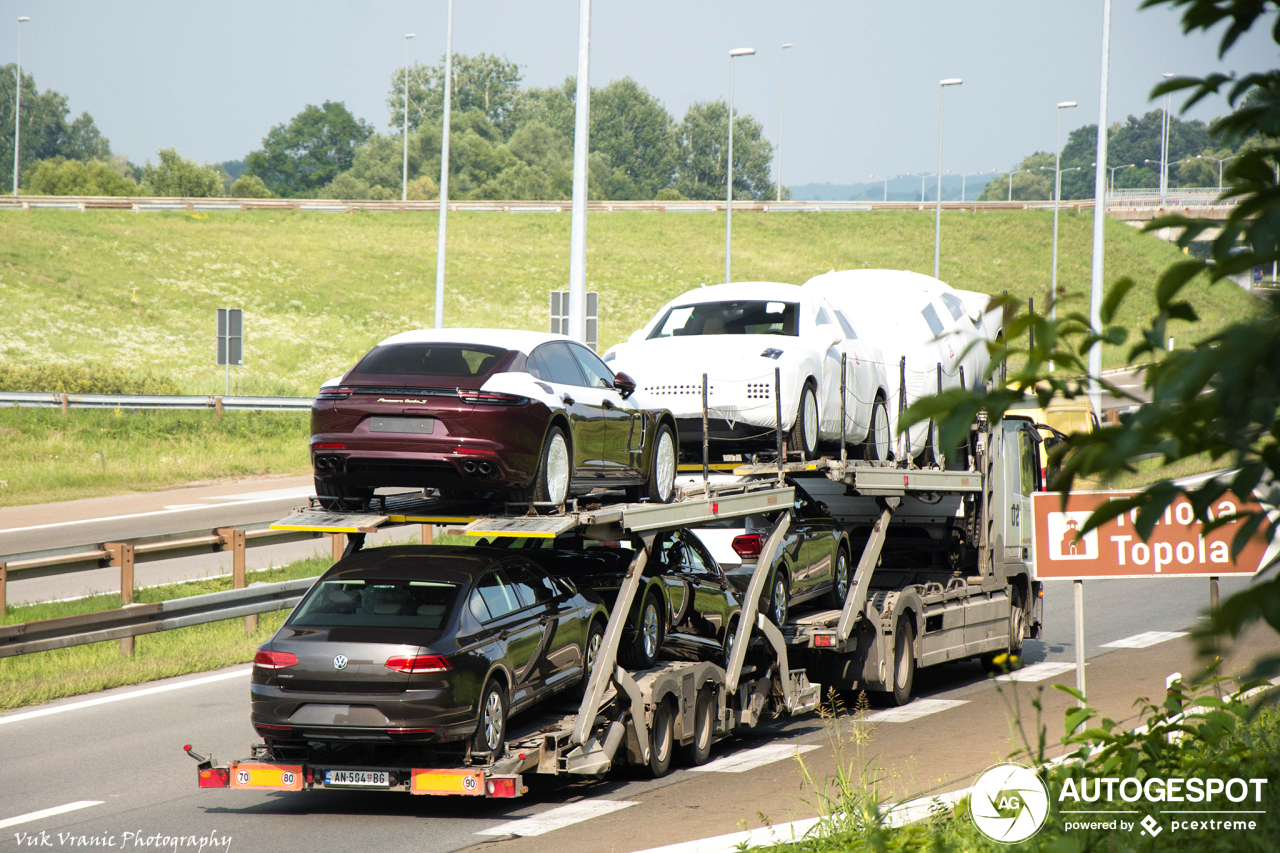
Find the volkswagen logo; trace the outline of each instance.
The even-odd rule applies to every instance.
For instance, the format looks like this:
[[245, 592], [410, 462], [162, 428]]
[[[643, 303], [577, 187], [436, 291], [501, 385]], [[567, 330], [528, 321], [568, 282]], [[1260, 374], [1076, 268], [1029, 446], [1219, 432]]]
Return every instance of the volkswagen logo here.
[[348, 664], [348, 659], [345, 655], [339, 654], [334, 657], [333, 661], [334, 669], [341, 670], [346, 668]]

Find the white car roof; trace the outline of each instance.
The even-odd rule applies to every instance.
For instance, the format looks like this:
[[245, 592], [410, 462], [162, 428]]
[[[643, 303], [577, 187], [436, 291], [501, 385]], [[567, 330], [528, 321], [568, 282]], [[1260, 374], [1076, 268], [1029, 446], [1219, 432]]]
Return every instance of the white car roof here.
[[563, 335], [522, 330], [469, 328], [452, 328], [448, 329], [413, 330], [400, 333], [379, 342], [378, 346], [411, 343], [452, 343], [499, 347], [528, 353], [541, 344], [558, 340], [568, 341], [573, 339]]
[[773, 282], [732, 282], [704, 287], [688, 291], [669, 301], [667, 305], [682, 304], [695, 304], [736, 299], [779, 299], [798, 302], [802, 295], [800, 287], [795, 285]]

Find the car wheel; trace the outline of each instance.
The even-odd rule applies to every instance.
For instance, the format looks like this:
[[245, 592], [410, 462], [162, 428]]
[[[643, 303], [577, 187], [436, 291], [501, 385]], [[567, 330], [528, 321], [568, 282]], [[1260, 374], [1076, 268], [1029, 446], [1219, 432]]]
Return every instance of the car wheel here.
[[650, 461], [650, 474], [646, 494], [649, 501], [655, 503], [670, 503], [675, 497], [675, 481], [677, 470], [677, 459], [676, 444], [673, 432], [669, 425], [663, 423], [657, 430], [652, 457]]
[[670, 700], [664, 700], [655, 708], [650, 733], [650, 744], [648, 770], [652, 777], [657, 778], [665, 776], [670, 771], [674, 749], [674, 717]]
[[910, 701], [915, 669], [914, 650], [914, 631], [910, 619], [904, 614], [898, 618], [895, 630], [895, 650], [892, 675], [892, 686], [889, 692], [892, 703], [897, 706], [904, 706]]
[[335, 485], [315, 477], [315, 492], [323, 508], [328, 511], [362, 511], [373, 494], [375, 489]]
[[579, 697], [584, 696], [588, 688], [591, 674], [599, 657], [605, 631], [604, 625], [598, 620], [593, 620], [588, 630], [587, 637], [583, 650], [583, 668], [584, 672], [578, 693]]
[[828, 605], [836, 609], [843, 609], [848, 594], [850, 583], [850, 566], [848, 557], [842, 545], [837, 552], [832, 580], [832, 588], [828, 596]]
[[787, 437], [786, 448], [788, 452], [798, 452], [803, 460], [816, 458], [817, 454], [819, 414], [814, 385], [807, 381], [801, 392], [800, 401], [795, 422]]
[[922, 462], [922, 466], [943, 467], [947, 456], [942, 452], [938, 426], [931, 418], [929, 425]]
[[703, 689], [697, 695], [694, 712], [694, 731], [692, 741], [679, 747], [681, 762], [687, 766], [700, 766], [706, 763], [710, 757], [715, 725], [715, 701], [711, 690]]
[[533, 499], [538, 502], [547, 502], [559, 505], [564, 503], [568, 495], [572, 469], [572, 460], [568, 441], [562, 429], [556, 425], [548, 431], [542, 450], [533, 488]]
[[783, 573], [777, 572], [772, 587], [767, 614], [777, 627], [781, 628], [785, 623], [788, 610], [789, 592], [787, 578]]
[[504, 744], [507, 710], [507, 699], [501, 684], [498, 680], [491, 678], [486, 684], [481, 698], [478, 727], [472, 745], [472, 754], [492, 759], [499, 757]]
[[892, 444], [887, 406], [883, 398], [877, 398], [872, 406], [871, 421], [867, 437], [864, 442], [864, 457], [871, 461], [888, 461], [890, 457]]
[[733, 659], [733, 644], [738, 641], [738, 620], [736, 616], [729, 623], [729, 630], [724, 632], [724, 642], [722, 645], [724, 649], [724, 668], [728, 670], [729, 664]]
[[627, 669], [638, 670], [649, 669], [655, 665], [665, 636], [665, 621], [662, 606], [655, 592], [651, 591], [645, 595], [641, 608], [638, 628], [634, 642], [619, 651], [626, 651], [624, 663]]

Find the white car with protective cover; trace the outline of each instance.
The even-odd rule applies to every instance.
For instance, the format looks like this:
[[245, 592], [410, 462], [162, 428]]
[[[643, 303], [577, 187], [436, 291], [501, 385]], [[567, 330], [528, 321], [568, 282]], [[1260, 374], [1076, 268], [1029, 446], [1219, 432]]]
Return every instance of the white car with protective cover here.
[[827, 303], [820, 295], [789, 284], [745, 281], [690, 290], [663, 306], [646, 325], [603, 356], [610, 367], [635, 377], [639, 404], [669, 409], [676, 419], [682, 448], [690, 459], [701, 459], [704, 373], [707, 377], [708, 440], [713, 460], [729, 454], [776, 449], [779, 402], [788, 455], [816, 458], [820, 444], [834, 445], [841, 436], [841, 359], [845, 359], [845, 440], [871, 460], [888, 460], [891, 450], [892, 421], [887, 377], [881, 352], [858, 333], [847, 315]]

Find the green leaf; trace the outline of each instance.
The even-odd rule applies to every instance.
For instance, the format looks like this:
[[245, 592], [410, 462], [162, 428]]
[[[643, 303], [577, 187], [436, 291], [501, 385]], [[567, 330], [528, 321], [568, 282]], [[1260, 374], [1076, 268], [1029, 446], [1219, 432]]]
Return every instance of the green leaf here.
[[1108, 288], [1100, 309], [1100, 319], [1105, 326], [1111, 324], [1120, 305], [1135, 285], [1134, 280], [1128, 277], [1121, 277]]
[[1190, 260], [1176, 263], [1170, 267], [1160, 276], [1156, 288], [1156, 299], [1158, 307], [1162, 309], [1167, 309], [1172, 299], [1188, 282], [1205, 269], [1205, 262], [1198, 260]]

